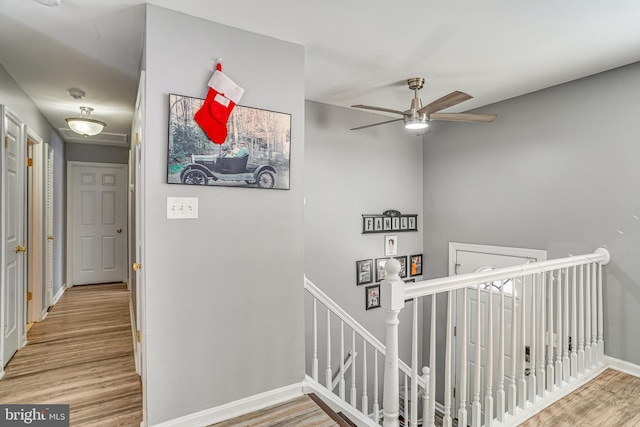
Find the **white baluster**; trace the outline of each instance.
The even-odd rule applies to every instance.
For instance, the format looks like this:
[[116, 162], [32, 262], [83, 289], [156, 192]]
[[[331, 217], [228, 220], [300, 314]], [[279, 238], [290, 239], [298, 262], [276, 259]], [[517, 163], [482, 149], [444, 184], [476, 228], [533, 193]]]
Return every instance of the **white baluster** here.
[[488, 311], [487, 316], [486, 331], [487, 335], [486, 350], [485, 382], [486, 386], [484, 411], [485, 421], [484, 426], [491, 427], [493, 423], [493, 379], [493, 296], [493, 283], [489, 283]]
[[[432, 304], [431, 309], [431, 321], [430, 344], [430, 359], [429, 368], [435, 372], [436, 364], [435, 356], [436, 358], [436, 295], [431, 295], [431, 300]], [[435, 374], [432, 378], [430, 375], [429, 392], [430, 397], [429, 402], [429, 427], [435, 427], [435, 382]]]
[[352, 334], [351, 359], [352, 363], [351, 368], [351, 381], [350, 398], [350, 402], [352, 406], [357, 407], [357, 402], [356, 404], [357, 396], [356, 398], [357, 393], [356, 386], [356, 371], [357, 373], [356, 364], [356, 358], [357, 354], [355, 350], [356, 341], [356, 337], [355, 330], [352, 330]]
[[329, 391], [333, 391], [332, 377], [331, 354], [331, 323], [330, 319], [331, 313], [328, 307], [327, 310], [327, 360], [326, 369], [325, 373], [326, 387]]
[[520, 377], [518, 393], [519, 397], [519, 402], [518, 406], [522, 408], [526, 408], [527, 396], [527, 389], [526, 360], [525, 348], [527, 344], [526, 337], [526, 282], [527, 276], [523, 276], [520, 296], [520, 350], [519, 354], [520, 358]]
[[563, 358], [562, 362], [563, 366], [563, 380], [565, 383], [569, 383], [570, 372], [569, 349], [569, 342], [570, 338], [569, 333], [569, 269], [565, 267], [564, 274], [565, 279], [563, 284], [564, 296], [563, 300], [564, 306], [563, 313], [564, 317], [563, 326], [563, 338], [564, 340], [562, 345], [563, 351]]
[[[430, 390], [429, 381], [429, 368], [425, 366], [422, 369], [422, 377], [424, 381], [425, 386], [423, 394], [422, 402], [423, 418], [423, 425], [424, 425], [429, 409], [429, 388]], [[467, 424], [458, 424], [461, 426]]]
[[584, 273], [583, 266], [580, 266], [580, 273], [578, 287], [578, 373], [580, 374], [584, 373], [585, 369], [585, 362], [584, 339]]
[[399, 322], [398, 317], [400, 311], [404, 306], [404, 282], [399, 278], [398, 273], [400, 269], [400, 262], [392, 258], [386, 262], [385, 268], [387, 275], [387, 280], [382, 282], [382, 292], [381, 299], [386, 312], [386, 348], [384, 382], [383, 407], [384, 420], [383, 427], [398, 427], [399, 403], [398, 350], [398, 326]]
[[482, 409], [480, 401], [481, 361], [481, 315], [480, 311], [481, 293], [481, 284], [477, 284], [476, 292], [477, 290], [476, 309], [476, 320], [475, 354], [474, 385], [474, 398], [472, 406], [472, 427], [480, 427], [482, 424], [481, 415], [482, 417]]
[[546, 389], [545, 366], [546, 357], [545, 352], [546, 347], [545, 343], [546, 337], [546, 273], [539, 274], [540, 280], [540, 310], [539, 323], [540, 321], [539, 330], [538, 355], [537, 359], [538, 363], [536, 376], [537, 382], [537, 389], [540, 397], [544, 397]]
[[604, 362], [604, 351], [603, 328], [603, 308], [602, 285], [602, 264], [598, 262], [598, 278], [597, 282], [598, 304], [598, 361], [600, 364]]
[[406, 374], [404, 374], [404, 378], [403, 385], [404, 390], [403, 397], [404, 395], [403, 408], [403, 416], [405, 425], [415, 425], [409, 421], [412, 415], [409, 410], [409, 388], [408, 386], [409, 380]]
[[572, 318], [571, 325], [571, 347], [570, 362], [571, 366], [570, 375], [572, 378], [576, 378], [578, 374], [578, 359], [577, 350], [579, 341], [577, 327], [578, 329], [577, 300], [577, 271], [576, 266], [572, 266], [572, 272], [571, 285], [572, 289], [571, 294], [571, 314]]
[[591, 362], [592, 366], [598, 365], [598, 353], [599, 355], [597, 340], [598, 315], [597, 308], [597, 263], [593, 263], [589, 266], [592, 270], [591, 291], [591, 314], [592, 318], [591, 333], [591, 341], [592, 355]]
[[363, 384], [362, 401], [361, 412], [368, 414], [368, 386], [367, 379], [368, 381], [367, 374], [367, 341], [363, 338], [363, 366], [362, 370]]
[[[411, 418], [411, 426], [418, 426], [418, 313], [418, 300], [416, 297], [413, 302], [413, 313], [412, 336], [412, 353], [411, 398], [411, 406], [410, 410]], [[407, 419], [406, 414], [404, 419]]]
[[313, 347], [312, 370], [312, 376], [315, 381], [318, 381], [318, 339], [317, 316], [317, 299], [313, 296]]
[[452, 325], [452, 306], [453, 294], [451, 290], [447, 294], [447, 301], [446, 329], [445, 352], [445, 379], [444, 400], [444, 404], [443, 427], [452, 427], [451, 407], [452, 387], [451, 372], [452, 350], [452, 338], [453, 334]]
[[340, 399], [345, 400], [345, 379], [344, 375], [345, 371], [344, 360], [345, 356], [344, 351], [344, 323], [345, 322], [341, 321], [340, 334], [340, 368], [339, 393]]
[[532, 289], [531, 314], [530, 329], [531, 327], [530, 340], [530, 363], [529, 388], [530, 386], [529, 394], [531, 403], [535, 403], [537, 399], [537, 385], [536, 370], [537, 338], [537, 302], [538, 298], [537, 291], [537, 283], [539, 274], [531, 275], [532, 279]]
[[563, 371], [562, 362], [562, 355], [564, 335], [562, 318], [563, 310], [562, 287], [562, 270], [557, 270], [556, 296], [557, 294], [556, 303], [556, 321], [557, 339], [555, 357], [555, 382], [557, 387], [562, 387], [562, 382]]
[[554, 299], [554, 294], [553, 289], [554, 281], [553, 272], [549, 272], [548, 295], [548, 303], [547, 316], [548, 314], [547, 323], [548, 327], [547, 342], [547, 386], [549, 391], [553, 392], [555, 389], [554, 360], [554, 325], [553, 321]]
[[467, 325], [468, 297], [467, 295], [468, 289], [466, 286], [462, 291], [463, 306], [462, 309], [462, 318], [460, 336], [461, 349], [460, 364], [460, 405], [458, 413], [458, 426], [467, 426], [467, 407], [466, 409], [467, 401], [467, 367], [468, 363], [467, 356]]
[[377, 425], [380, 420], [379, 395], [379, 391], [378, 370], [378, 351], [374, 347], [374, 385], [373, 394], [374, 392], [373, 401], [373, 419]]
[[[507, 408], [510, 415], [515, 415], [517, 404], [517, 380], [516, 376], [517, 372], [517, 363], [518, 359], [517, 346], [517, 300], [516, 296], [517, 288], [517, 281], [515, 278], [513, 281], [511, 298], [512, 304], [511, 335], [510, 364], [511, 362], [510, 371], [510, 382], [508, 396], [508, 401]], [[523, 333], [523, 340], [524, 338], [524, 331]]]
[[585, 314], [585, 370], [588, 370], [592, 365], [591, 338], [591, 272], [590, 265], [586, 264], [583, 268], [586, 270], [585, 291], [584, 290], [585, 298], [585, 304], [584, 306]]
[[[498, 383], [496, 393], [496, 413], [497, 418], [500, 422], [504, 422], [504, 417], [506, 410], [505, 405], [504, 377], [505, 373], [504, 360], [505, 356], [504, 341], [504, 323], [505, 325], [504, 306], [505, 301], [504, 292], [504, 284], [508, 279], [503, 281], [500, 290], [499, 334], [498, 363]], [[511, 308], [515, 313], [515, 305]], [[515, 283], [511, 286], [515, 287]]]

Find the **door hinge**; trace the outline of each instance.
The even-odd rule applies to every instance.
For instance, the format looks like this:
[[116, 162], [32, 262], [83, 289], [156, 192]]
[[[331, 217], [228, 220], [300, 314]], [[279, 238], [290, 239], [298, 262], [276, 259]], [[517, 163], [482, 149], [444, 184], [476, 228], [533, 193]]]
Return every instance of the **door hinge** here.
[[136, 338], [137, 342], [141, 342], [141, 334], [140, 330], [136, 330]]
[[9, 143], [9, 139], [8, 135], [5, 135], [5, 148], [8, 148]]
[[32, 167], [33, 165], [33, 158], [27, 158], [27, 167]]
[[4, 327], [4, 334], [5, 338], [7, 335], [8, 327], [9, 326], [5, 324]]
[[454, 274], [457, 275], [458, 273], [458, 269], [460, 266], [459, 262], [458, 264], [457, 262], [454, 267]]
[[453, 391], [453, 398], [457, 397], [456, 396], [456, 389], [454, 386]]
[[132, 265], [132, 269], [135, 271], [137, 271], [141, 269], [142, 267], [143, 266], [139, 263], [135, 263]]
[[32, 292], [27, 292], [27, 301], [31, 301], [33, 299], [33, 295]]
[[453, 331], [453, 335], [454, 337], [457, 336], [457, 326], [454, 326]]
[[136, 145], [139, 145], [140, 144], [139, 137], [139, 132], [136, 132]]

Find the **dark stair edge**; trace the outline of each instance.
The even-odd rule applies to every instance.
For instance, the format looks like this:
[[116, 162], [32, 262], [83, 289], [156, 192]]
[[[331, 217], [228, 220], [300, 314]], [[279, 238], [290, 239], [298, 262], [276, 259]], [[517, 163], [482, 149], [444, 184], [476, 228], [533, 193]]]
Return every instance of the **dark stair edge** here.
[[340, 415], [333, 410], [323, 401], [314, 393], [307, 394], [325, 413], [341, 427], [358, 427], [347, 419], [344, 414]]

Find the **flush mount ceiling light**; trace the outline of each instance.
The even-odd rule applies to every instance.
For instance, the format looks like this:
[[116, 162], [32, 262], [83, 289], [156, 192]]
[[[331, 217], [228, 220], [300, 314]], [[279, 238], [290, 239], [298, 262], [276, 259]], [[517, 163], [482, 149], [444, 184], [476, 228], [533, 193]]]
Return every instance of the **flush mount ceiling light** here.
[[53, 7], [60, 6], [61, 4], [61, 0], [34, 0], [38, 3], [42, 4], [46, 6]]
[[107, 123], [92, 119], [91, 113], [94, 109], [89, 107], [81, 106], [80, 108], [81, 112], [80, 117], [74, 118], [66, 118], [67, 123], [72, 131], [86, 137], [96, 135], [102, 132]]
[[404, 125], [405, 129], [414, 130], [420, 130], [424, 129], [428, 127], [428, 120], [426, 114], [414, 114], [410, 115], [405, 115], [403, 119], [404, 121]]

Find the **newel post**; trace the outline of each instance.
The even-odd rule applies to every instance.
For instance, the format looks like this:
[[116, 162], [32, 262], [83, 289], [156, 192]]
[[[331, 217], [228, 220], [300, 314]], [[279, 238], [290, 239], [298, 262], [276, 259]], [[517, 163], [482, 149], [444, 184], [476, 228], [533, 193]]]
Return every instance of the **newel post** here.
[[386, 313], [386, 348], [384, 378], [383, 413], [384, 416], [383, 427], [398, 427], [399, 409], [398, 336], [398, 327], [399, 323], [398, 316], [400, 311], [404, 306], [404, 283], [398, 275], [401, 267], [399, 261], [392, 258], [387, 261], [385, 266], [386, 274], [386, 280], [382, 281], [381, 286], [381, 303]]

